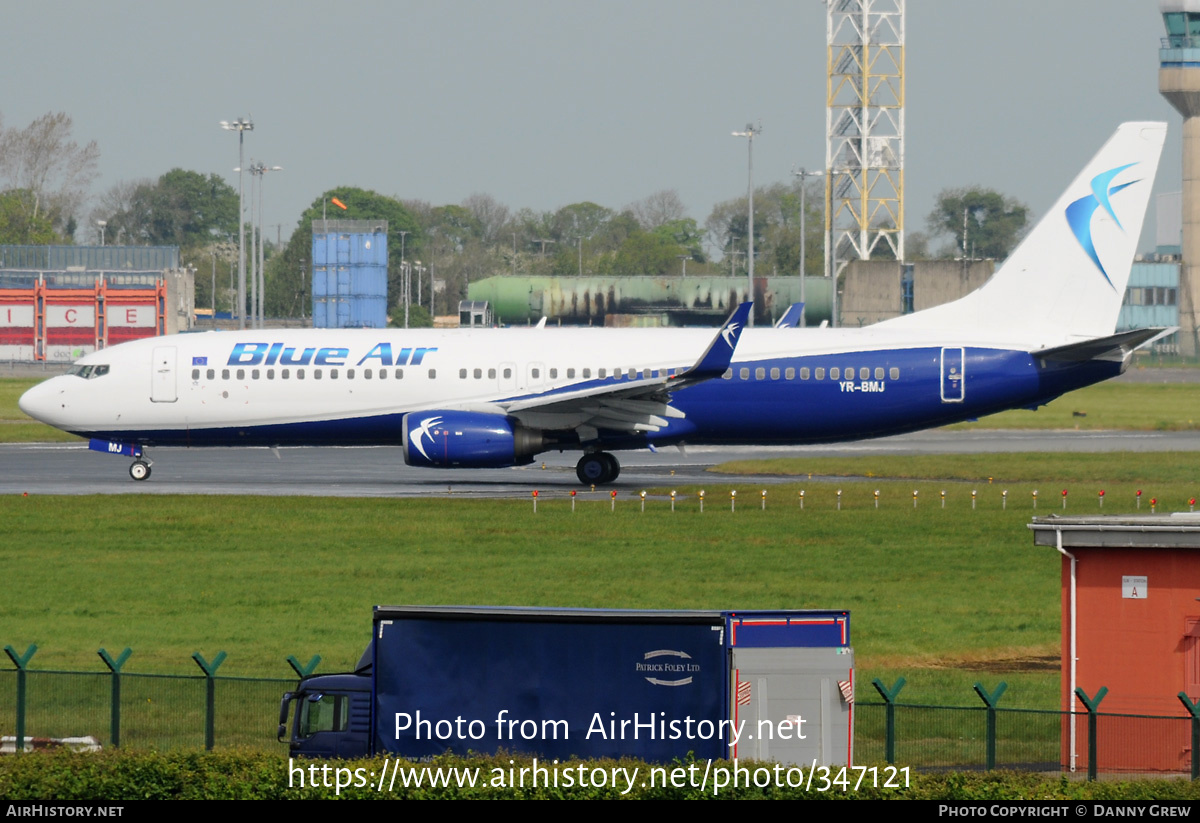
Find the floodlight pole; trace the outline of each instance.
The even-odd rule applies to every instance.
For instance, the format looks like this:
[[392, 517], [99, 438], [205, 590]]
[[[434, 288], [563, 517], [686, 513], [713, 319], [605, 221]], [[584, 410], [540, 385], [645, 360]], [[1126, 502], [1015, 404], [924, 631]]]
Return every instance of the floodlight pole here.
[[244, 133], [254, 129], [253, 122], [248, 118], [239, 118], [234, 121], [221, 121], [220, 125], [227, 130], [238, 132], [239, 138], [239, 246], [238, 277], [238, 305], [239, 329], [245, 330], [246, 289], [244, 211], [244, 186], [242, 170], [244, 166]]
[[[754, 223], [753, 200], [753, 160], [752, 150], [754, 137], [762, 131], [761, 121], [758, 126], [748, 123], [744, 132], [733, 132], [732, 136], [744, 137], [748, 138], [748, 286], [747, 300], [754, 301]], [[754, 313], [752, 310], [746, 323], [750, 326], [754, 326]]]
[[265, 173], [282, 170], [284, 167], [276, 166], [268, 167], [260, 162], [254, 169], [259, 177], [258, 188], [258, 288], [258, 303], [257, 307], [258, 327], [261, 328], [265, 327], [265, 281], [263, 220], [262, 211], [263, 205]]
[[801, 201], [800, 224], [801, 237], [800, 242], [800, 300], [802, 307], [798, 323], [800, 327], [806, 327], [806, 319], [807, 305], [805, 291], [806, 265], [806, 201], [805, 182], [807, 177], [816, 177], [823, 176], [824, 171], [807, 171], [803, 168], [793, 174], [800, 179], [800, 197]]

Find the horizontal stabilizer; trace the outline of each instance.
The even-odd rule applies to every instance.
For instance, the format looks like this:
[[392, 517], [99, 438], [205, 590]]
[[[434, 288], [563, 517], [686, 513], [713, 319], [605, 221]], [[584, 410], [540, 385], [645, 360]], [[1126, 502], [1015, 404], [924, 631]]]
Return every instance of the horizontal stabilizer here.
[[1176, 331], [1178, 327], [1138, 329], [1037, 351], [1031, 353], [1035, 358], [1064, 362], [1083, 362], [1118, 355], [1122, 358], [1138, 348], [1151, 343]]

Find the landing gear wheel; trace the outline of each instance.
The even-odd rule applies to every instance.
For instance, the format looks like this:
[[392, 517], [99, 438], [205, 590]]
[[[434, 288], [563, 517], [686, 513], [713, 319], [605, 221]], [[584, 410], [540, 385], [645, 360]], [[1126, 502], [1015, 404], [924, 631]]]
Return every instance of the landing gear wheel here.
[[592, 452], [581, 457], [577, 465], [577, 475], [582, 484], [589, 485], [603, 485], [614, 481], [620, 473], [620, 466], [616, 458], [610, 454], [602, 452]]
[[608, 465], [608, 474], [604, 482], [614, 482], [619, 476], [621, 468], [617, 459], [614, 455], [607, 453], [600, 453], [606, 461]]
[[139, 460], [133, 463], [129, 469], [129, 473], [132, 479], [136, 481], [142, 481], [150, 477], [151, 471], [151, 467], [148, 463]]

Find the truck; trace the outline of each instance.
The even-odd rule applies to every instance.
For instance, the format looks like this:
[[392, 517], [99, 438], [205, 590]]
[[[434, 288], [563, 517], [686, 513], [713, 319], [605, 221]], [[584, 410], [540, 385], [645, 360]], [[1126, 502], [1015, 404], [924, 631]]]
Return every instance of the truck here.
[[854, 664], [848, 611], [809, 610], [745, 611], [702, 610], [668, 611], [458, 606], [376, 606], [370, 642], [353, 672], [304, 676], [280, 701], [279, 740], [288, 735], [291, 757], [358, 758], [387, 754], [420, 760], [443, 754], [511, 752], [558, 760], [633, 757], [650, 762], [668, 762], [677, 758], [758, 759], [805, 765], [852, 765]]

